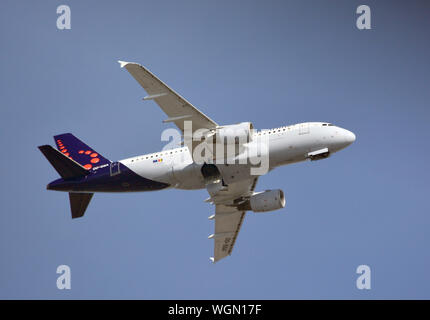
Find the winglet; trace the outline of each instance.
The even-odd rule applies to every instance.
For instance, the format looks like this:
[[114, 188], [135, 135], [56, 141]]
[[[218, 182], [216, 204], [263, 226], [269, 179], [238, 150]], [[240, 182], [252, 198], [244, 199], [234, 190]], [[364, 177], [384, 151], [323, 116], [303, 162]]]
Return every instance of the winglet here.
[[118, 60], [118, 64], [119, 63], [121, 68], [122, 68], [128, 64], [131, 62], [129, 62]]
[[212, 263], [215, 263], [215, 261], [214, 257], [211, 257], [209, 258]]

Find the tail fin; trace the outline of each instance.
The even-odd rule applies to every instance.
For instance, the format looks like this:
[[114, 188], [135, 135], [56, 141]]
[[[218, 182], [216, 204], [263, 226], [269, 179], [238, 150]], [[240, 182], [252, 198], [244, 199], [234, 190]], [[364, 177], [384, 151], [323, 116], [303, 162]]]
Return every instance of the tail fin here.
[[102, 156], [94, 150], [70, 133], [63, 134], [54, 136], [55, 142], [59, 150], [66, 156], [71, 158], [82, 166], [86, 169], [90, 169], [94, 166], [97, 166], [110, 163], [110, 161]]
[[78, 218], [83, 216], [94, 194], [92, 193], [69, 193], [70, 205], [71, 207], [72, 219]]
[[63, 179], [67, 179], [85, 176], [90, 172], [79, 164], [73, 160], [69, 158], [64, 154], [55, 149], [49, 145], [46, 145], [38, 147], [57, 172], [58, 172]]

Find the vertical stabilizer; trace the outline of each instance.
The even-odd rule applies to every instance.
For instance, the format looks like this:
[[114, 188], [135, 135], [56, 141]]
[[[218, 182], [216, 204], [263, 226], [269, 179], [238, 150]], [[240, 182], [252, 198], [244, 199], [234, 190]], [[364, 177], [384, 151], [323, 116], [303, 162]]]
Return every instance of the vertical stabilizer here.
[[98, 166], [111, 163], [111, 162], [93, 149], [70, 133], [67, 133], [54, 136], [55, 142], [57, 146], [58, 150], [66, 156], [72, 159], [88, 170], [95, 166]]

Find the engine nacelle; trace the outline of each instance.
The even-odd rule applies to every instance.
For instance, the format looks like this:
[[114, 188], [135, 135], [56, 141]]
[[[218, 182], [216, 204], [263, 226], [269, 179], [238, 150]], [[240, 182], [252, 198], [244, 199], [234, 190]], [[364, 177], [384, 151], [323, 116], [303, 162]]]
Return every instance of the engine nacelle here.
[[229, 144], [243, 144], [252, 141], [253, 124], [249, 122], [244, 122], [238, 124], [222, 126], [221, 128], [217, 129], [216, 136], [216, 143]]
[[249, 200], [245, 203], [240, 205], [238, 208], [240, 210], [251, 210], [254, 212], [265, 212], [277, 210], [285, 207], [286, 202], [283, 190], [277, 189], [279, 190], [267, 190], [263, 192], [257, 193], [251, 196]]

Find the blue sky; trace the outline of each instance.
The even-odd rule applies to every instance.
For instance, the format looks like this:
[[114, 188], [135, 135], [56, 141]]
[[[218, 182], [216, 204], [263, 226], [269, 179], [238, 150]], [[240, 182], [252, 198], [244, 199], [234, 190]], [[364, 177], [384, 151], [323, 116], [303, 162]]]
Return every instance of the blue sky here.
[[[358, 1], [56, 1], [18, 1], [0, 2], [0, 63], [2, 172], [0, 230], [0, 298], [39, 298], [200, 299], [367, 299], [430, 298], [429, 172], [428, 163], [430, 79], [429, 55], [430, 5], [424, 1], [365, 1], [372, 11], [372, 30], [359, 31], [355, 24]], [[71, 220], [67, 193], [45, 191], [46, 184], [58, 177], [36, 146], [53, 142], [52, 135], [70, 131], [111, 160], [161, 150], [164, 113], [152, 102], [142, 102], [145, 93], [127, 72], [119, 68], [117, 60], [136, 61], [146, 66], [179, 93], [221, 125], [251, 120], [256, 128], [267, 128], [307, 121], [328, 121], [355, 132], [358, 140], [347, 149], [326, 160], [285, 166], [261, 178], [256, 189], [282, 188], [288, 201], [285, 209], [266, 214], [247, 214], [232, 256], [214, 265], [209, 262], [214, 244], [206, 237], [213, 232], [213, 222], [206, 220], [214, 209], [202, 200], [207, 198], [206, 190], [192, 191], [172, 190], [148, 193], [95, 195], [83, 219]], [[355, 269], [363, 263], [372, 269], [372, 290], [357, 290]], [[72, 290], [56, 289], [56, 267], [63, 264], [71, 266]], [[56, 7], [61, 4], [70, 5], [72, 30], [56, 29]]]

